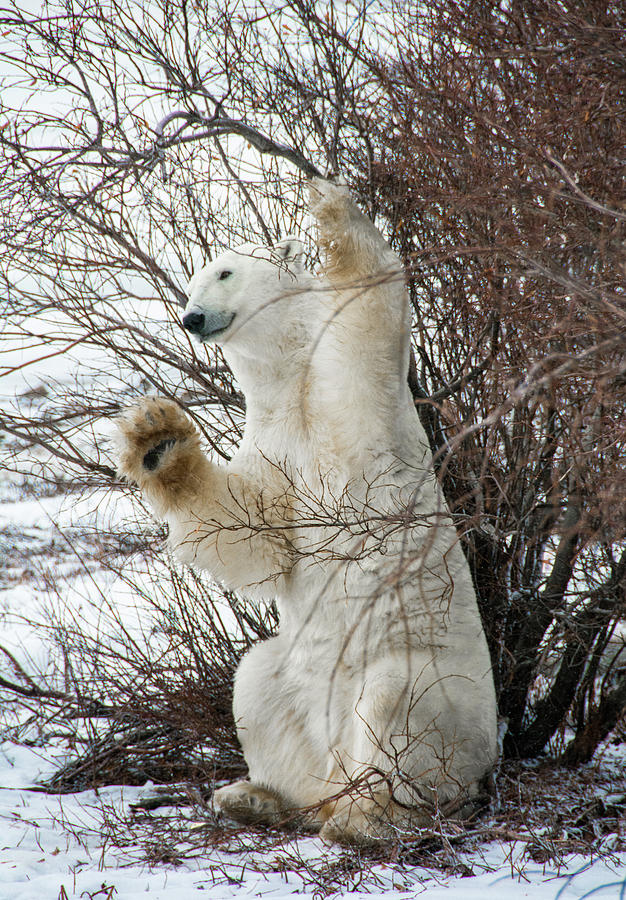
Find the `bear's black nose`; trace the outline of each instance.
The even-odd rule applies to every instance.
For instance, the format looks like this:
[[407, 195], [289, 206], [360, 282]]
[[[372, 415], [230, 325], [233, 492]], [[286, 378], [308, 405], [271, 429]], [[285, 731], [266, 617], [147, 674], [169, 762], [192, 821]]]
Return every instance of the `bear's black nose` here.
[[194, 334], [200, 334], [204, 330], [205, 322], [205, 318], [204, 314], [195, 312], [190, 312], [183, 317], [182, 322], [185, 329]]

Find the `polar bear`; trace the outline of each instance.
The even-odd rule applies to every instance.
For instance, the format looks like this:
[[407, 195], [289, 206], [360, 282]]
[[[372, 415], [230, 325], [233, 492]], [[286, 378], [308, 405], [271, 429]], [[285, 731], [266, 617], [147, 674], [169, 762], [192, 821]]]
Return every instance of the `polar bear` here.
[[408, 388], [410, 316], [401, 263], [369, 219], [361, 213], [344, 186], [317, 177], [310, 183], [310, 208], [318, 223], [320, 246], [328, 261], [320, 276], [304, 270], [302, 243], [290, 238], [271, 248], [246, 245], [225, 253], [192, 277], [183, 325], [200, 343], [220, 345], [246, 397], [246, 426], [240, 447], [227, 465], [216, 465], [205, 456], [197, 429], [175, 402], [147, 397], [119, 420], [119, 472], [138, 484], [157, 515], [169, 524], [170, 541], [180, 558], [249, 598], [274, 598], [280, 614], [279, 634], [251, 648], [236, 670], [233, 709], [250, 779], [216, 790], [215, 805], [229, 817], [244, 823], [278, 823], [299, 809], [326, 840], [358, 845], [389, 839], [398, 831], [431, 822], [434, 814], [458, 812], [473, 796], [498, 755], [496, 704], [489, 655], [467, 563], [432, 468], [431, 454]]

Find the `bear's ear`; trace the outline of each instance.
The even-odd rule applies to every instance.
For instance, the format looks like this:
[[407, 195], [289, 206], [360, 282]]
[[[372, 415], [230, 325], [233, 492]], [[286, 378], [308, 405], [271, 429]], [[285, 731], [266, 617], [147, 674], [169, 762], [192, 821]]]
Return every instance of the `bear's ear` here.
[[280, 241], [273, 246], [272, 251], [280, 261], [288, 264], [290, 268], [297, 270], [303, 268], [304, 246], [302, 241], [294, 236], [290, 236]]

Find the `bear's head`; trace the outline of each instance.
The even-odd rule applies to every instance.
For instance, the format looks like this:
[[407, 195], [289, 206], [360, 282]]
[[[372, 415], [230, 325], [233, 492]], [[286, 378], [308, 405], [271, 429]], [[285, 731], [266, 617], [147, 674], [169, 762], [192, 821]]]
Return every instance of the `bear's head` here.
[[304, 250], [302, 242], [296, 238], [290, 237], [269, 248], [250, 244], [228, 251], [193, 275], [188, 287], [189, 299], [182, 318], [183, 327], [200, 342], [227, 345], [238, 351], [251, 351], [277, 335], [285, 325], [286, 309], [294, 293], [303, 289], [298, 280], [306, 279], [302, 264]]

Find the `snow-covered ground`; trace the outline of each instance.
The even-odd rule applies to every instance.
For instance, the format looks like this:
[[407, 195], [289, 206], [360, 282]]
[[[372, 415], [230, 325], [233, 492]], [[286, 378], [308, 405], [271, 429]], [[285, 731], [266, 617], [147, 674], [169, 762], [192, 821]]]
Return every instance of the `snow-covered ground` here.
[[[204, 897], [223, 898], [264, 897], [274, 900], [294, 894], [312, 898], [323, 896], [307, 879], [306, 867], [300, 874], [289, 862], [296, 856], [314, 865], [340, 865], [342, 854], [324, 846], [318, 838], [294, 838], [269, 852], [207, 851], [177, 865], [162, 863], [150, 865], [132, 843], [121, 850], [111, 845], [105, 821], [115, 809], [120, 816], [129, 815], [129, 805], [151, 792], [152, 788], [110, 788], [61, 797], [28, 790], [38, 778], [50, 774], [63, 750], [52, 743], [46, 748], [29, 748], [6, 742], [0, 746], [0, 811], [2, 834], [0, 841], [0, 899], [5, 900], [60, 900], [74, 897], [125, 900], [185, 900]], [[567, 900], [574, 897], [619, 898], [626, 896], [625, 860], [570, 857], [559, 872], [524, 859], [525, 843], [489, 844], [463, 858], [475, 874], [466, 877], [448, 876], [415, 867], [399, 867], [387, 864], [364, 865], [363, 885], [326, 895], [359, 898], [415, 898], [423, 893], [431, 900], [481, 900], [485, 898], [529, 898], [535, 900]], [[358, 867], [347, 880], [358, 886], [360, 878]], [[282, 854], [286, 867], [279, 865]]]

